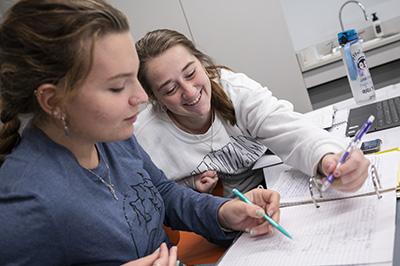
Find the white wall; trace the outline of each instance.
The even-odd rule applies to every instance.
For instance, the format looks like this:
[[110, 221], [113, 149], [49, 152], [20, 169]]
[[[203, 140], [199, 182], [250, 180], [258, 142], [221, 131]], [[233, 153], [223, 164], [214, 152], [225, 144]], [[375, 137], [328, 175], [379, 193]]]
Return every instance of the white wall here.
[[249, 1], [237, 0], [182, 0], [183, 6], [187, 16], [190, 27], [197, 45], [219, 63], [232, 67], [235, 71], [242, 72], [246, 74], [271, 90], [276, 97], [288, 100], [294, 104], [296, 110], [302, 112], [310, 111], [312, 107], [297, 61], [283, 13], [280, 0], [253, 0]]
[[[320, 42], [330, 39], [336, 38], [337, 34], [341, 30], [338, 16], [340, 7], [347, 0], [281, 0], [286, 20], [292, 40], [294, 48], [297, 51]], [[400, 0], [359, 0], [365, 7], [368, 15], [375, 11], [382, 22], [395, 17], [400, 16]], [[371, 25], [371, 23], [365, 21], [362, 11], [355, 3], [350, 3], [344, 8], [342, 14], [343, 23], [345, 28], [353, 28], [360, 29]]]
[[312, 107], [295, 54], [283, 14], [280, 0], [253, 0], [249, 1], [237, 0], [142, 0], [110, 0], [109, 2], [122, 10], [130, 18], [133, 35], [137, 39], [143, 36], [147, 31], [159, 28], [169, 28], [177, 30], [189, 37], [193, 36], [193, 40], [200, 49], [209, 55], [219, 64], [224, 64], [239, 72], [243, 72], [263, 85], [268, 87], [277, 97], [291, 101], [297, 111], [302, 112], [310, 111]]
[[190, 37], [190, 33], [186, 23], [185, 18], [180, 5], [179, 0], [106, 0], [111, 4], [125, 13], [130, 21], [131, 30], [135, 39], [137, 40], [144, 36], [149, 31], [160, 28], [167, 28], [174, 29]]

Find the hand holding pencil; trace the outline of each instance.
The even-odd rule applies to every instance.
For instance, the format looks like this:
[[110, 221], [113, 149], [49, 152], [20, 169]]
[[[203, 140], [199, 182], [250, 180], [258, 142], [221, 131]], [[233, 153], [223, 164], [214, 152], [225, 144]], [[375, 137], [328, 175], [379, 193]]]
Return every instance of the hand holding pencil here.
[[233, 199], [223, 204], [219, 210], [218, 215], [221, 226], [227, 229], [238, 231], [246, 231], [252, 236], [257, 236], [267, 234], [273, 232], [273, 226], [262, 217], [266, 214], [276, 222], [279, 222], [280, 215], [279, 204], [280, 197], [279, 193], [268, 189], [264, 189], [256, 188], [244, 194], [244, 196], [254, 204], [250, 204], [246, 203], [238, 198]]
[[349, 158], [341, 165], [337, 169], [335, 168], [340, 158], [339, 154], [329, 154], [325, 156], [322, 160], [322, 171], [327, 177], [331, 172], [334, 177], [334, 181], [331, 187], [334, 189], [344, 192], [354, 192], [358, 190], [363, 185], [365, 181], [368, 177], [368, 169], [370, 162], [363, 154], [360, 149], [356, 149], [351, 152]]
[[345, 151], [340, 155], [328, 154], [323, 157], [321, 161], [321, 172], [326, 175], [321, 186], [321, 190], [324, 191], [329, 188], [332, 183], [334, 188], [346, 192], [354, 192], [360, 188], [368, 177], [368, 167], [370, 163], [368, 159], [364, 156], [359, 147], [362, 137], [367, 133], [374, 120], [374, 116], [370, 116], [369, 118], [362, 126], [348, 145]]

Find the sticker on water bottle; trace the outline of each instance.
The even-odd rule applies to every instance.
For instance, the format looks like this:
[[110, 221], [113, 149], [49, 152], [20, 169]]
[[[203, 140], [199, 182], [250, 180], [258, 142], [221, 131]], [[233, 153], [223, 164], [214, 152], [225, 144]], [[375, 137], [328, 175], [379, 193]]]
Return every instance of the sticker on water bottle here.
[[368, 66], [367, 65], [366, 60], [364, 56], [360, 56], [357, 61], [358, 73], [361, 78], [369, 76]]

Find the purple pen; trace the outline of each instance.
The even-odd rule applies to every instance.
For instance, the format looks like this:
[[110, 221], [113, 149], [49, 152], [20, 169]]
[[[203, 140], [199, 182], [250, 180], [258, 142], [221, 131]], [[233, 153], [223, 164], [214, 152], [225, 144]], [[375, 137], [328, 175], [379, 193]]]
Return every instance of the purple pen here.
[[372, 114], [368, 119], [357, 132], [352, 140], [348, 145], [345, 151], [340, 158], [338, 163], [334, 171], [324, 179], [321, 186], [321, 190], [324, 191], [333, 183], [334, 179], [333, 172], [334, 172], [345, 162], [353, 148], [357, 146], [361, 140], [361, 139], [368, 131], [372, 125], [373, 122], [375, 118]]

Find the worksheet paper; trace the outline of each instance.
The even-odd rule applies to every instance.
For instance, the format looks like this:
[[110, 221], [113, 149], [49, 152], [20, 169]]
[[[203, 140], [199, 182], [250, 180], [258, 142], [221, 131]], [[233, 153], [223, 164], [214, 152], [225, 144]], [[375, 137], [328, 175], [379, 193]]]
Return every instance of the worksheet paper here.
[[[290, 167], [286, 165], [281, 165], [269, 168], [265, 172], [268, 185], [268, 176], [279, 175], [279, 179], [269, 188], [279, 192], [281, 195], [281, 206], [294, 205], [292, 204], [306, 203], [311, 202], [311, 198], [309, 190], [309, 176], [296, 169]], [[368, 156], [371, 162], [375, 165], [379, 175], [382, 188], [379, 190], [384, 191], [390, 189], [395, 189], [397, 185], [397, 178], [396, 176], [397, 168], [400, 158], [400, 153], [386, 153], [379, 155], [372, 155]], [[369, 176], [363, 186], [357, 191], [353, 193], [346, 193], [330, 189], [322, 193], [322, 200], [352, 197], [358, 195], [362, 195], [375, 192], [371, 177]], [[314, 190], [314, 197], [318, 199], [319, 198], [319, 194], [315, 188]]]
[[[341, 137], [345, 136], [348, 116], [349, 112], [349, 109], [342, 109], [336, 111], [334, 117], [333, 126], [327, 130], [330, 132], [330, 133], [336, 136]], [[347, 139], [350, 141], [350, 138]]]
[[222, 266], [281, 265], [342, 265], [375, 263], [384, 264], [392, 262], [394, 244], [396, 199], [394, 190], [383, 194], [382, 198], [378, 200], [376, 196], [366, 196], [341, 200], [324, 202], [320, 203], [321, 207], [317, 208], [312, 204], [301, 205], [282, 208], [281, 213], [280, 223], [293, 237], [292, 241], [276, 230], [272, 235], [255, 238], [250, 237], [248, 233], [243, 233], [235, 243], [231, 246], [218, 265]]
[[306, 118], [307, 119], [314, 124], [319, 127], [325, 129], [332, 127], [333, 123], [333, 119], [336, 111], [334, 107], [332, 106], [325, 106], [327, 107], [320, 108], [310, 112], [304, 114]]

